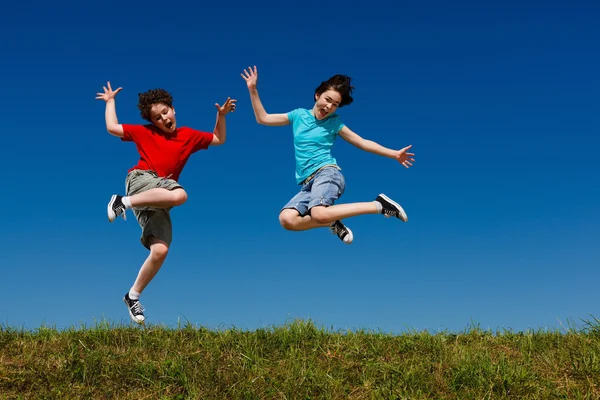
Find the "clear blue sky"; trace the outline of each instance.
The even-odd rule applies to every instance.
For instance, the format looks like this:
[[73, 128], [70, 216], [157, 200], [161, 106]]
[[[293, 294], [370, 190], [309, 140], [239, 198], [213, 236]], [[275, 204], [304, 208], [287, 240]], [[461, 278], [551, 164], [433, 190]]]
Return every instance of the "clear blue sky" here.
[[[341, 329], [372, 329], [398, 333], [407, 329], [462, 330], [474, 322], [491, 329], [553, 328], [600, 313], [600, 182], [600, 50], [599, 2], [414, 2], [252, 2], [94, 2], [52, 3], [35, 1], [5, 5], [2, 26], [2, 144], [0, 162], [3, 174], [0, 267], [0, 324], [34, 329], [44, 324], [64, 328], [101, 320], [130, 322], [121, 297], [130, 287], [147, 252], [139, 243], [140, 229], [132, 215], [109, 225], [105, 206], [113, 193], [123, 192], [126, 171], [138, 161], [135, 146], [108, 135], [104, 123], [104, 103], [93, 98], [107, 80], [123, 88], [116, 101], [120, 123], [143, 123], [136, 108], [137, 93], [161, 86], [173, 94], [179, 124], [210, 131], [214, 127], [215, 107], [229, 96], [238, 99], [238, 110], [228, 117], [228, 144], [194, 154], [179, 179], [190, 195], [187, 203], [173, 211], [174, 241], [167, 262], [141, 297], [149, 323], [176, 326], [178, 319], [211, 328], [235, 327], [249, 329], [282, 324], [294, 318], [310, 318], [320, 325]], [[346, 220], [356, 236], [353, 245], [345, 245], [327, 231], [289, 232], [278, 226], [278, 211], [296, 192], [291, 127], [260, 127], [254, 120], [245, 83], [238, 74], [250, 64], [259, 67], [259, 93], [268, 112], [286, 112], [299, 107], [311, 108], [314, 87], [337, 72], [353, 76], [356, 102], [338, 112], [345, 124], [361, 135], [393, 149], [412, 144], [417, 161], [410, 171], [391, 160], [363, 152], [340, 139], [332, 150], [346, 176], [347, 188], [340, 202], [371, 201], [382, 191], [401, 203], [409, 215], [408, 224], [371, 215]]]

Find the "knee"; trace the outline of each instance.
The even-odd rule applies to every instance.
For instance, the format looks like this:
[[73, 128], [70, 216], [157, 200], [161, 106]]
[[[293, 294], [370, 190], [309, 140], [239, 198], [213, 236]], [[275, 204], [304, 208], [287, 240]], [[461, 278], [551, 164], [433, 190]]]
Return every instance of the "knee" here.
[[172, 193], [173, 199], [173, 203], [177, 206], [184, 204], [187, 200], [187, 194], [184, 189], [174, 189]]
[[327, 208], [325, 207], [313, 207], [310, 213], [312, 220], [318, 224], [325, 224], [331, 222], [327, 214]]
[[156, 243], [151, 246], [151, 256], [156, 259], [164, 261], [166, 258], [169, 250], [168, 246], [162, 243]]
[[298, 217], [298, 213], [293, 210], [295, 212], [289, 212], [290, 210], [285, 210], [280, 213], [279, 217], [279, 221], [282, 227], [287, 230], [295, 230], [295, 223]]

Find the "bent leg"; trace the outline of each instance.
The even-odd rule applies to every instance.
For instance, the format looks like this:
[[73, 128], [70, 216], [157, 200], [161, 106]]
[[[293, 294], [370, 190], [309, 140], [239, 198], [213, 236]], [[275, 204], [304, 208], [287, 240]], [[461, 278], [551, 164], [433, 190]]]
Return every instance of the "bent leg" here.
[[187, 199], [187, 194], [183, 188], [180, 187], [172, 190], [164, 188], [155, 188], [136, 194], [129, 196], [132, 208], [141, 207], [170, 208], [184, 204]]
[[151, 171], [139, 170], [133, 170], [128, 175], [125, 182], [126, 194], [130, 203], [133, 208], [149, 207], [158, 208], [169, 208], [183, 204], [187, 199], [187, 194], [181, 185], [176, 181], [172, 179], [160, 177]]
[[131, 208], [136, 209], [142, 209], [146, 208], [155, 209], [169, 209], [173, 207], [181, 205], [187, 201], [187, 194], [183, 188], [177, 181], [167, 178], [158, 177], [155, 172], [143, 170], [133, 170], [127, 176], [125, 184], [125, 190], [126, 196], [117, 195], [113, 195], [110, 200], [107, 207], [108, 222], [112, 222], [119, 216], [126, 220], [126, 210]]
[[327, 227], [337, 220], [340, 220], [358, 215], [373, 214], [379, 214], [375, 201], [367, 202], [352, 203], [328, 206], [316, 206], [311, 208], [310, 215], [300, 216], [299, 212], [295, 209], [286, 209], [282, 210], [279, 216], [280, 223], [285, 230], [299, 231], [322, 227]]
[[292, 231], [300, 231], [329, 226], [331, 224], [322, 224], [316, 223], [310, 215], [301, 216], [298, 210], [292, 208], [290, 209], [285, 209], [280, 212], [279, 219], [281, 225], [284, 229]]

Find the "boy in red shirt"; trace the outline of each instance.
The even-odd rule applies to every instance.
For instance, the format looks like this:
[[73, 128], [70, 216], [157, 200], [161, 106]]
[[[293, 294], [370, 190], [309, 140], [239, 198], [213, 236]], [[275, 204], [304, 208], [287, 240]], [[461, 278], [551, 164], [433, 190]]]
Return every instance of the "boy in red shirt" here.
[[142, 229], [141, 243], [150, 250], [150, 254], [143, 264], [133, 285], [124, 298], [132, 320], [140, 325], [145, 322], [144, 309], [139, 300], [141, 293], [154, 277], [165, 261], [172, 238], [172, 227], [170, 217], [170, 209], [187, 201], [187, 193], [177, 181], [182, 170], [192, 153], [202, 149], [223, 144], [226, 138], [226, 114], [235, 110], [236, 100], [228, 98], [223, 106], [216, 104], [217, 118], [213, 133], [202, 132], [186, 127], [177, 128], [171, 94], [163, 89], [153, 89], [139, 95], [138, 107], [143, 118], [152, 124], [136, 125], [119, 124], [116, 113], [115, 97], [122, 88], [113, 90], [109, 81], [103, 93], [97, 93], [96, 99], [106, 101], [105, 119], [108, 132], [124, 141], [134, 141], [140, 156], [138, 164], [129, 170], [126, 180], [126, 196], [113, 195], [107, 207], [108, 218], [111, 223], [119, 216], [125, 219], [127, 209], [131, 208]]

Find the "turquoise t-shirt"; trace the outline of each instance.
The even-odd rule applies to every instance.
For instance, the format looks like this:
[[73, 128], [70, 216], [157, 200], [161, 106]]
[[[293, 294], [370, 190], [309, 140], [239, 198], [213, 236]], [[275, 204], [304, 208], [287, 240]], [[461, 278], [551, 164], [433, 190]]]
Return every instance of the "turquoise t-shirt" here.
[[292, 125], [294, 138], [294, 143], [296, 163], [296, 180], [299, 185], [313, 173], [324, 165], [332, 164], [336, 164], [336, 160], [331, 156], [331, 149], [335, 141], [340, 130], [345, 126], [337, 115], [333, 114], [322, 120], [318, 120], [311, 114], [311, 110], [303, 109], [297, 109], [287, 113], [289, 121]]

